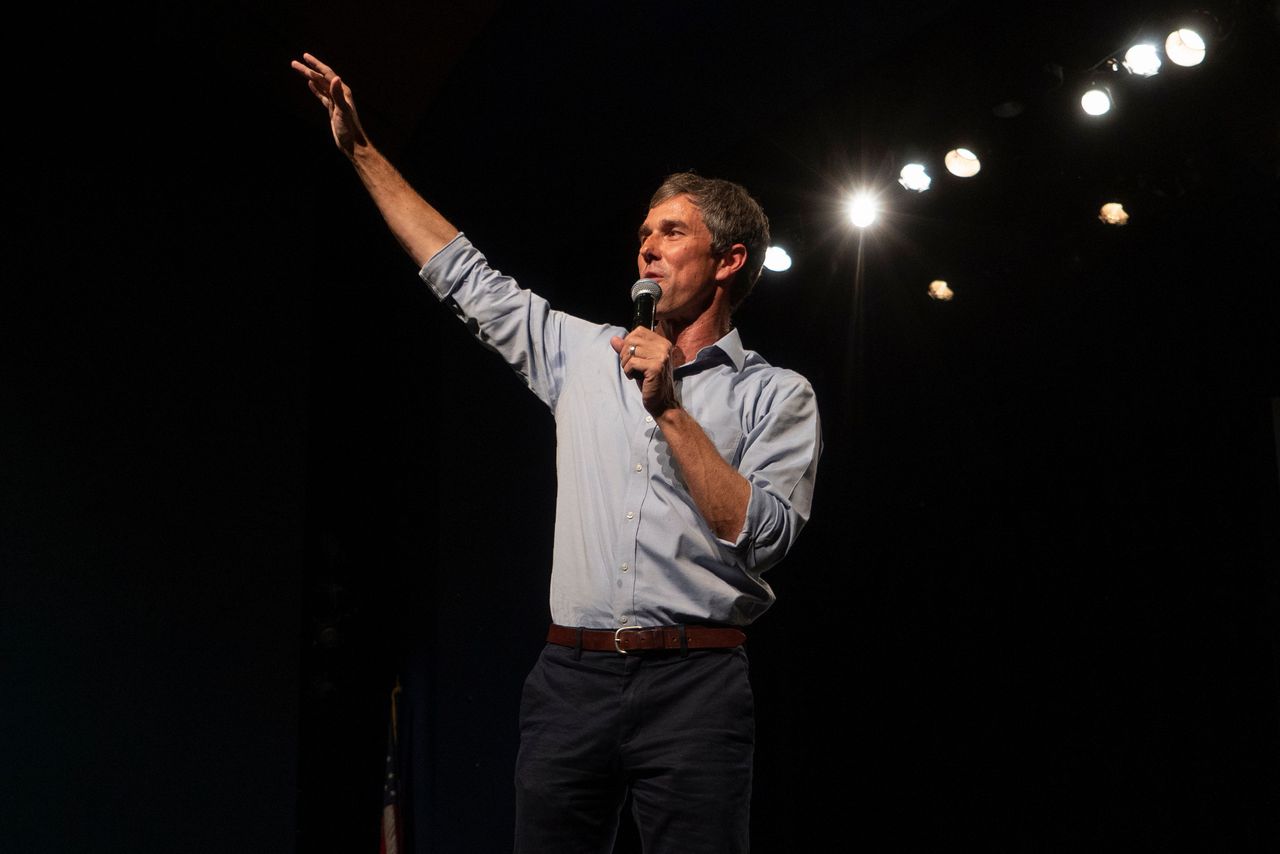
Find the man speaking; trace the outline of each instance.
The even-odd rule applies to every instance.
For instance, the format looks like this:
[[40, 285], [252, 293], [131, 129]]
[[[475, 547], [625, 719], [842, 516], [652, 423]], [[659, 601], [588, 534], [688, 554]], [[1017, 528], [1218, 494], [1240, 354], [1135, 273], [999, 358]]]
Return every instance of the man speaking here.
[[555, 415], [557, 439], [557, 499], [547, 644], [525, 681], [520, 711], [520, 742], [516, 774], [516, 852], [611, 852], [620, 808], [629, 792], [645, 852], [740, 852], [748, 850], [754, 723], [743, 630], [774, 603], [763, 573], [787, 554], [808, 518], [822, 442], [818, 411], [810, 382], [744, 348], [730, 316], [760, 276], [770, 228], [761, 207], [736, 183], [685, 173], [670, 176], [657, 188], [638, 232], [636, 322], [631, 330], [592, 323], [557, 310], [492, 267], [466, 237], [411, 187], [363, 133], [350, 88], [320, 59], [306, 53], [292, 64], [328, 111], [332, 133], [396, 238], [420, 269], [422, 281], [512, 367]]

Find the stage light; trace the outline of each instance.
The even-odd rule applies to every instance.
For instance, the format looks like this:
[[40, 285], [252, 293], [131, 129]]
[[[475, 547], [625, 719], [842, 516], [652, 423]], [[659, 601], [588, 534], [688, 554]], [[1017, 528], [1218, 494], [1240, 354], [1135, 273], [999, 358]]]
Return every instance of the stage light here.
[[1194, 30], [1187, 28], [1181, 28], [1170, 33], [1165, 42], [1165, 52], [1171, 62], [1179, 66], [1188, 67], [1200, 64], [1205, 58], [1207, 49], [1204, 39]]
[[931, 182], [931, 177], [927, 174], [924, 164], [910, 163], [901, 168], [899, 182], [904, 188], [917, 192], [923, 192], [929, 189]]
[[948, 301], [952, 299], [954, 295], [947, 282], [943, 280], [933, 280], [928, 287], [928, 295], [933, 299], [943, 301]]
[[1112, 97], [1108, 88], [1104, 86], [1094, 85], [1081, 96], [1081, 106], [1086, 113], [1092, 116], [1100, 116], [1109, 112], [1113, 105]]
[[967, 178], [977, 174], [981, 168], [981, 164], [976, 154], [965, 148], [956, 148], [946, 153], [944, 160], [945, 166], [950, 173], [958, 177]]
[[1120, 202], [1109, 202], [1101, 206], [1098, 219], [1104, 223], [1112, 225], [1125, 225], [1129, 220], [1129, 215]]
[[763, 266], [770, 271], [781, 272], [788, 270], [792, 265], [792, 260], [788, 253], [780, 247], [776, 246], [769, 246], [766, 252]]
[[1128, 48], [1122, 65], [1131, 73], [1143, 77], [1149, 77], [1158, 73], [1161, 63], [1157, 49], [1154, 45], [1146, 44], [1138, 44]]
[[874, 222], [878, 213], [876, 202], [870, 194], [864, 192], [855, 195], [849, 203], [847, 210], [851, 223], [858, 228], [865, 228]]

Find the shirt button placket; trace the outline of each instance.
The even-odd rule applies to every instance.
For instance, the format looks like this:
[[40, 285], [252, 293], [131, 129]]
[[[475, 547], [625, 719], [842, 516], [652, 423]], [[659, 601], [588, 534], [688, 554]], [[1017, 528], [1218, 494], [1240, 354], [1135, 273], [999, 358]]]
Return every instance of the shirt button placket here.
[[[616, 578], [614, 608], [615, 618], [618, 626], [627, 626], [634, 622], [633, 610], [637, 605], [634, 599], [637, 574], [634, 570], [639, 532], [639, 509], [649, 488], [645, 475], [648, 467], [647, 457], [652, 438], [650, 429], [642, 427], [632, 438], [632, 455], [631, 472], [642, 476], [630, 481], [622, 505], [624, 509], [623, 534], [618, 544], [620, 548], [616, 558]], [[644, 418], [647, 424], [654, 423], [651, 415]]]

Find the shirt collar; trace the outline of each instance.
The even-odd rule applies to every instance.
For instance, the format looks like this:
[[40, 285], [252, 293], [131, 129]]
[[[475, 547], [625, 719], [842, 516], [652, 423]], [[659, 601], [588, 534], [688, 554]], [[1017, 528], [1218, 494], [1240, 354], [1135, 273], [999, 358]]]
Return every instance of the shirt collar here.
[[727, 363], [732, 365], [735, 371], [741, 371], [745, 361], [745, 352], [742, 346], [738, 330], [734, 328], [715, 343], [703, 347], [694, 358], [677, 369], [678, 373], [692, 373], [719, 364]]

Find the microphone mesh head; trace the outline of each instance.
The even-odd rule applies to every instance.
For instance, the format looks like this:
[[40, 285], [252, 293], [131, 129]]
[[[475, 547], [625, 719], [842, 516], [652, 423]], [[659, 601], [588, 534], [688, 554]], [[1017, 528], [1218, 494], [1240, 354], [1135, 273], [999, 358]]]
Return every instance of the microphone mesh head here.
[[651, 279], [640, 279], [632, 286], [630, 294], [632, 301], [643, 295], [650, 295], [657, 301], [661, 296], [662, 290], [658, 282]]

